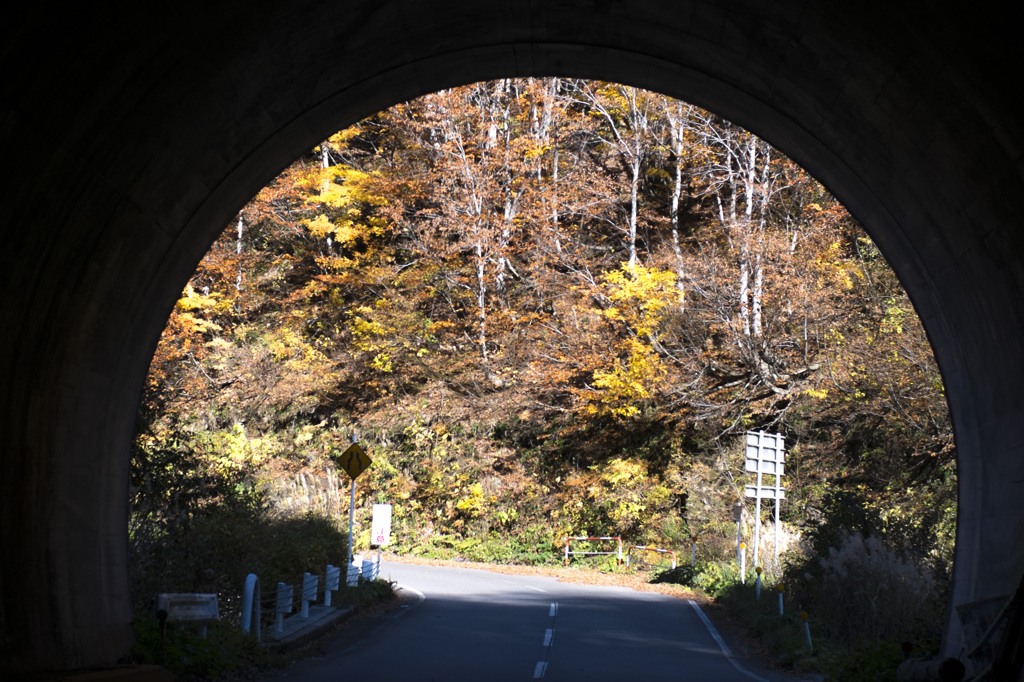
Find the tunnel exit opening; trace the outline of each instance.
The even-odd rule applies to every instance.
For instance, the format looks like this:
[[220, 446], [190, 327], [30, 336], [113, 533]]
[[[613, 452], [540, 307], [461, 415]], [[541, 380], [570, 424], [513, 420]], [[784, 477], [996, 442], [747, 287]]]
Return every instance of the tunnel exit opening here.
[[[817, 560], [844, 549], [857, 567], [837, 564], [790, 597], [823, 608], [847, 569], [870, 576], [875, 593], [898, 576], [869, 571], [872, 559], [913, 571], [924, 589], [910, 599], [887, 598], [892, 624], [906, 632], [911, 602], [930, 610], [935, 638], [944, 605], [942, 585], [948, 585], [955, 523], [954, 447], [938, 370], [912, 305], [874, 244], [828, 192], [792, 161], [738, 126], [673, 98], [613, 83], [547, 78], [505, 79], [449, 89], [387, 109], [328, 137], [263, 189], [229, 222], [179, 297], [151, 366], [136, 440], [136, 509], [157, 512], [148, 489], [151, 455], [178, 443], [176, 466], [212, 471], [230, 486], [234, 480], [274, 516], [320, 513], [336, 522], [348, 511], [347, 484], [332, 463], [357, 431], [378, 463], [360, 488], [360, 516], [372, 502], [397, 502], [399, 553], [513, 563], [557, 563], [563, 537], [613, 534], [628, 544], [684, 550], [701, 548], [686, 583], [708, 589], [715, 570], [744, 582], [732, 529], [732, 505], [744, 496], [742, 444], [736, 446], [752, 423], [788, 433], [793, 449], [785, 533], [777, 521], [770, 535], [780, 545], [813, 547], [793, 575], [818, 574]], [[158, 575], [132, 572], [136, 597], [146, 598], [154, 580], [187, 580], [175, 590], [229, 590], [255, 567], [211, 558], [224, 541], [189, 554], [235, 570], [212, 571], [202, 586], [177, 560], [148, 561], [171, 546], [151, 542], [151, 532], [132, 545], [134, 560], [161, 568]], [[763, 563], [773, 584], [785, 579], [778, 558]], [[750, 548], [758, 544], [753, 508], [745, 513]], [[886, 537], [886, 547], [864, 544], [865, 537]], [[365, 522], [356, 546], [368, 549]], [[206, 503], [227, 499], [218, 489]]]
[[[1022, 530], [1019, 371], [1005, 360], [1017, 356], [1023, 312], [1005, 304], [1023, 290], [1016, 202], [1021, 183], [1014, 144], [1022, 138], [1019, 119], [1000, 89], [1015, 78], [998, 67], [1013, 60], [1008, 41], [991, 40], [987, 31], [1004, 23], [980, 10], [979, 21], [912, 16], [894, 5], [880, 14], [840, 7], [779, 3], [771, 13], [729, 11], [707, 1], [669, 6], [655, 1], [632, 4], [629, 14], [570, 2], [540, 9], [523, 6], [492, 8], [421, 2], [382, 10], [292, 6], [235, 14], [203, 8], [158, 24], [134, 9], [101, 24], [99, 17], [54, 17], [26, 8], [11, 33], [3, 64], [13, 66], [3, 110], [2, 142], [19, 168], [2, 215], [12, 246], [4, 262], [10, 281], [33, 284], [6, 288], [4, 354], [5, 472], [0, 488], [5, 522], [2, 613], [5, 667], [21, 671], [88, 666], [117, 660], [132, 642], [123, 534], [129, 451], [140, 387], [166, 316], [205, 249], [253, 191], [341, 124], [358, 121], [384, 107], [449, 85], [505, 76], [568, 73], [631, 83], [691, 100], [768, 138], [822, 181], [865, 225], [904, 283], [928, 332], [942, 369], [957, 437], [959, 488], [958, 543], [952, 605], [1008, 595], [1019, 582], [1022, 556], [1003, 542]], [[963, 640], [958, 623], [951, 617], [944, 646], [955, 654]], [[61, 43], [81, 58], [55, 61], [41, 46]], [[191, 36], [198, 48], [185, 53], [160, 47], [179, 43]], [[76, 191], [53, 194], [71, 176]], [[44, 26], [58, 41], [36, 41]], [[103, 88], [94, 87], [96, 73], [108, 75]]]

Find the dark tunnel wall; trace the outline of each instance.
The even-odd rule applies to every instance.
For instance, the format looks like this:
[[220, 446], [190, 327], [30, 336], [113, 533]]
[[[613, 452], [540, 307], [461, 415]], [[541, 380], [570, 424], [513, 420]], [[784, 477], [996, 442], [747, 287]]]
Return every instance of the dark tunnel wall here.
[[[564, 75], [615, 80], [664, 92], [713, 110], [761, 135], [818, 176], [867, 228], [904, 282], [930, 335], [946, 381], [960, 456], [960, 512], [954, 604], [1011, 593], [1024, 567], [1024, 529], [1024, 436], [1020, 435], [1024, 275], [1019, 203], [1024, 194], [1021, 117], [1011, 103], [1020, 86], [1020, 53], [997, 9], [930, 16], [897, 2], [877, 4], [687, 0], [514, 0], [500, 4], [461, 0], [203, 3], [186, 1], [167, 6], [138, 6], [118, 15], [80, 5], [15, 10], [0, 28], [0, 148], [5, 169], [0, 206], [0, 330], [0, 473], [0, 670], [72, 669], [113, 662], [132, 644], [126, 570], [127, 461], [135, 411], [147, 364], [173, 303], [203, 253], [240, 206], [290, 161], [336, 130], [388, 105], [448, 86], [504, 76]], [[945, 648], [959, 652], [960, 632], [951, 617]]]

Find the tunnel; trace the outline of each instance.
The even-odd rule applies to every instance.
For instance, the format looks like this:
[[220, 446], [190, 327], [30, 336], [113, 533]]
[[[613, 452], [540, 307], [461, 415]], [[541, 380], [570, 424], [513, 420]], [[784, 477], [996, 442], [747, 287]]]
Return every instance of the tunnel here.
[[[1000, 3], [943, 10], [918, 3], [814, 3], [797, 0], [549, 0], [400, 0], [185, 2], [105, 8], [84, 4], [18, 4], [0, 23], [0, 144], [5, 171], [0, 205], [2, 301], [0, 305], [0, 444], [0, 670], [27, 673], [108, 665], [125, 656], [133, 641], [126, 561], [128, 460], [136, 410], [149, 361], [172, 306], [204, 252], [246, 201], [289, 163], [333, 132], [383, 108], [446, 87], [508, 76], [568, 76], [616, 81], [657, 91], [711, 110], [768, 140], [815, 175], [866, 228], [901, 279], [923, 321], [943, 374], [960, 458], [958, 535], [951, 606], [1012, 594], [1024, 570], [1024, 362], [1024, 234], [1021, 230], [1024, 174], [1019, 40]], [[964, 643], [954, 608], [949, 609], [944, 649], [955, 656]]]

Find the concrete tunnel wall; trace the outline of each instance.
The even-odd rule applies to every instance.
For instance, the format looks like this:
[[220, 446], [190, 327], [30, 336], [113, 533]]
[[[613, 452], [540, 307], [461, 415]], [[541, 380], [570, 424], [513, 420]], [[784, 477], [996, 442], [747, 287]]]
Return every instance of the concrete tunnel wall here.
[[[1024, 195], [1023, 132], [1011, 99], [1021, 90], [1020, 52], [999, 7], [930, 16], [916, 5], [692, 0], [512, 0], [500, 4], [459, 0], [378, 0], [203, 3], [187, 0], [172, 5], [136, 6], [118, 15], [82, 5], [15, 9], [0, 27], [0, 148], [5, 171], [0, 204], [0, 387], [0, 670], [33, 671], [103, 665], [119, 659], [132, 643], [126, 569], [127, 465], [135, 412], [148, 362], [173, 303], [205, 250], [246, 200], [292, 160], [336, 130], [388, 105], [449, 86], [498, 77], [562, 75], [613, 80], [664, 92], [708, 108], [760, 134], [815, 174], [867, 227], [909, 292], [931, 338], [946, 382], [960, 457], [960, 509], [953, 603], [1012, 593], [1024, 569], [1024, 438], [1021, 434], [1024, 255], [1020, 202]], [[962, 636], [951, 615], [945, 649], [957, 654]]]

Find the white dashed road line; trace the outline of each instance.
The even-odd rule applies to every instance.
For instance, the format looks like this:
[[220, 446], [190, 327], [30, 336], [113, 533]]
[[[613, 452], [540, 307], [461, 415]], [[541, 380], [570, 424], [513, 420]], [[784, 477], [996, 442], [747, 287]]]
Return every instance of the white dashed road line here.
[[538, 662], [535, 667], [533, 678], [538, 679], [543, 678], [546, 673], [548, 665], [548, 659], [550, 659], [550, 650], [553, 644], [555, 627], [555, 620], [558, 610], [558, 602], [552, 602], [549, 609], [549, 616], [551, 619], [551, 627], [546, 629], [543, 641], [543, 646], [545, 649], [545, 659]]

